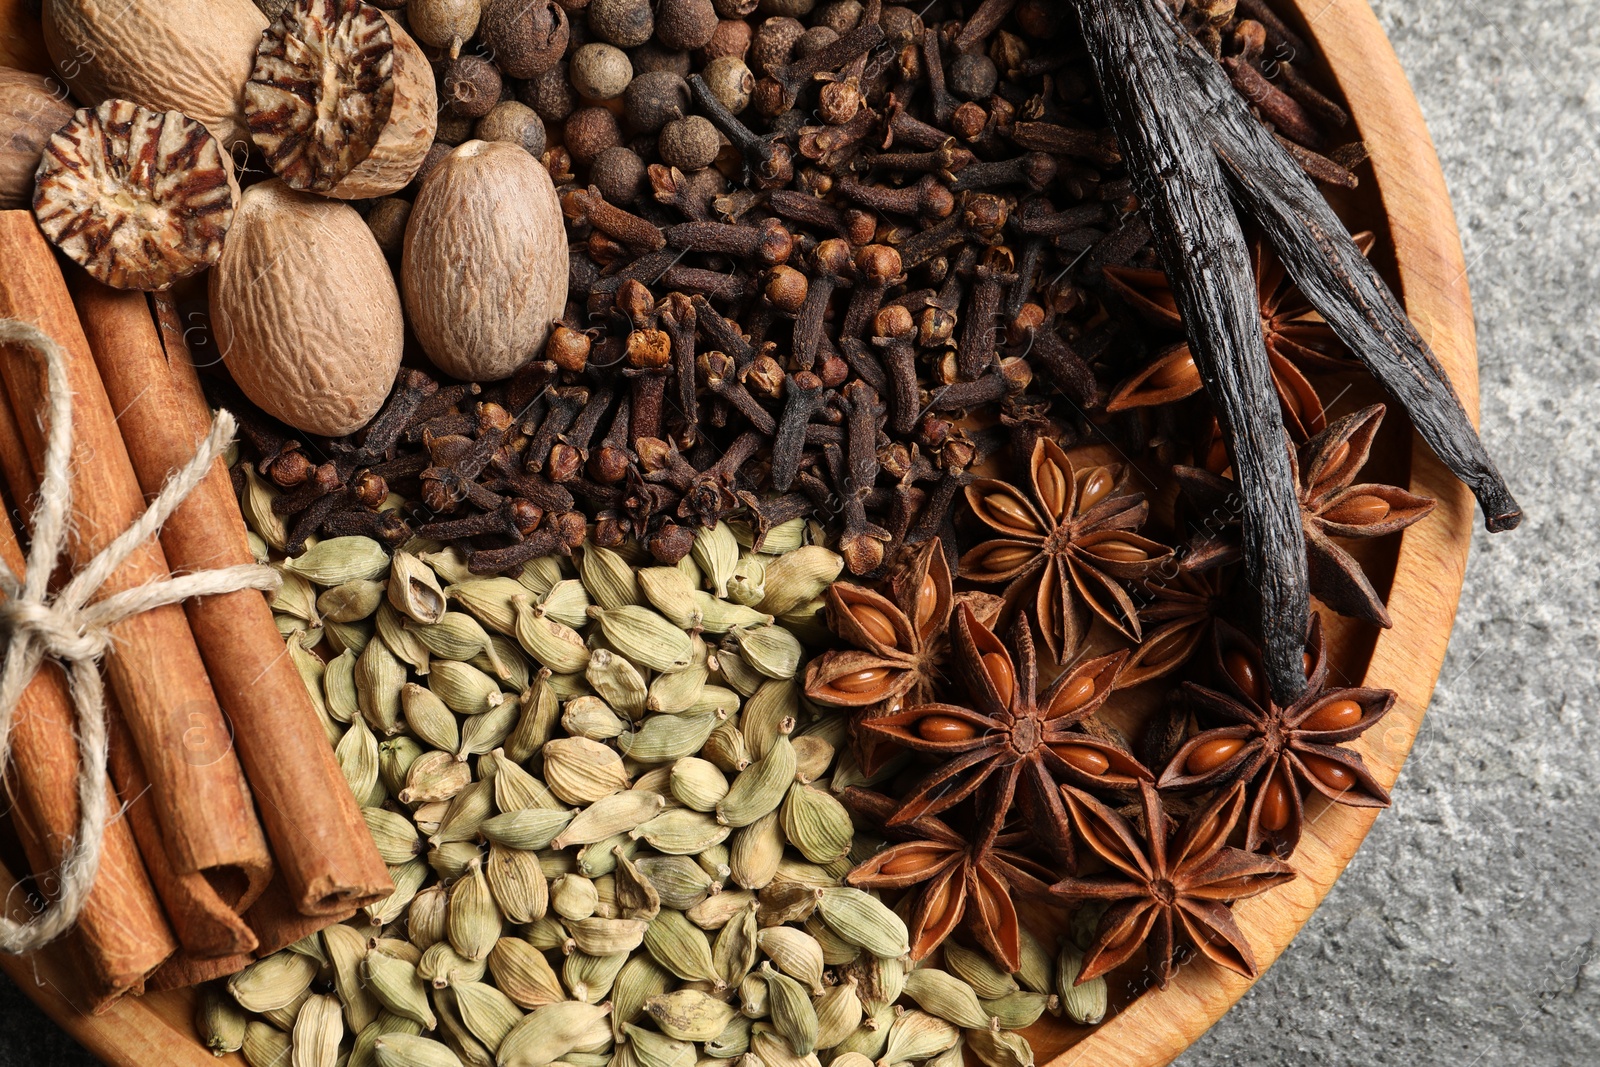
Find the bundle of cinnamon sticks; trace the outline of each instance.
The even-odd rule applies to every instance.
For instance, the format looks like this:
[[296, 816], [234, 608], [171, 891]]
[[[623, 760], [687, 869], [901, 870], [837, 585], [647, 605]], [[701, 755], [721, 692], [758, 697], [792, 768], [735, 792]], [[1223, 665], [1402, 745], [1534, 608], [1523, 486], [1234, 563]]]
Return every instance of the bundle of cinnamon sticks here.
[[[104, 669], [111, 734], [110, 781], [125, 811], [107, 827], [97, 880], [65, 949], [79, 982], [69, 994], [84, 1009], [100, 1012], [128, 993], [183, 986], [234, 972], [252, 960], [350, 915], [393, 888], [261, 593], [245, 590], [146, 611], [115, 624]], [[0, 212], [0, 315], [42, 328], [67, 354], [73, 413], [72, 532], [57, 581], [84, 565], [136, 519], [172, 472], [188, 462], [209, 430], [211, 415], [170, 297], [106, 288], [73, 270], [69, 283], [29, 212]], [[6, 783], [16, 801], [9, 816], [38, 896], [48, 901], [51, 877], [78, 825], [78, 749], [65, 675], [48, 662], [30, 684], [17, 711]], [[220, 459], [153, 540], [134, 552], [101, 588], [99, 598], [168, 576], [254, 562], [228, 473]], [[27, 520], [40, 483], [49, 408], [41, 365], [28, 353], [0, 346], [0, 478], [13, 514]], [[0, 555], [20, 576], [25, 550], [11, 516], [0, 512]], [[28, 961], [3, 956], [0, 966], [27, 974]]]

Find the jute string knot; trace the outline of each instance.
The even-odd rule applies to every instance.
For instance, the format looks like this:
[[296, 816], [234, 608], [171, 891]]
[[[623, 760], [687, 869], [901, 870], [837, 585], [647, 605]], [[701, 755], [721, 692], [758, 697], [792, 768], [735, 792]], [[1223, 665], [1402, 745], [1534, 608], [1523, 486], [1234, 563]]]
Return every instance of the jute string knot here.
[[25, 578], [20, 578], [0, 559], [0, 638], [6, 643], [0, 671], [0, 770], [10, 765], [12, 723], [24, 691], [46, 659], [59, 663], [69, 682], [79, 754], [76, 788], [79, 806], [78, 831], [65, 842], [54, 905], [41, 904], [25, 923], [0, 915], [0, 951], [19, 954], [36, 950], [69, 930], [82, 911], [97, 875], [107, 822], [107, 728], [99, 663], [113, 643], [110, 628], [125, 618], [191, 598], [249, 589], [272, 590], [282, 581], [274, 569], [258, 565], [218, 568], [151, 582], [90, 602], [104, 583], [131, 554], [157, 534], [168, 517], [198, 485], [234, 437], [235, 421], [227, 411], [219, 411], [192, 459], [170, 477], [145, 512], [53, 595], [48, 582], [67, 544], [71, 515], [72, 399], [64, 351], [32, 323], [0, 319], [0, 343], [26, 349], [41, 359], [47, 376], [48, 426], [42, 475], [32, 518]]

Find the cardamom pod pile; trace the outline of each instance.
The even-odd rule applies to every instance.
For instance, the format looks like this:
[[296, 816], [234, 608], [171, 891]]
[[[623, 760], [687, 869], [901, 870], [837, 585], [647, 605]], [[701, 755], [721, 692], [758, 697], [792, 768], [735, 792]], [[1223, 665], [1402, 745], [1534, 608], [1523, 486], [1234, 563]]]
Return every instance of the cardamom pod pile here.
[[[799, 681], [812, 652], [829, 643], [824, 595], [844, 563], [799, 519], [770, 529], [755, 552], [748, 532], [724, 522], [700, 532], [678, 566], [657, 566], [635, 543], [534, 559], [515, 578], [475, 576], [458, 549], [416, 537], [393, 552], [366, 536], [331, 537], [276, 563], [285, 580], [271, 602], [281, 630], [397, 888], [392, 896], [202, 991], [195, 1022], [204, 1043], [219, 1054], [241, 1049], [252, 1067], [427, 1067], [465, 1064], [504, 1067], [685, 1067], [748, 1057], [750, 1067], [864, 1067], [918, 1063], [958, 1067], [968, 1050], [991, 1067], [1031, 1067], [1034, 1052], [1019, 1032], [1047, 1012], [1095, 1023], [1106, 1013], [1105, 979], [1076, 984], [1084, 954], [1071, 936], [1055, 951], [1025, 930], [1016, 974], [951, 940], [939, 955], [912, 962], [904, 905], [844, 881], [885, 842], [858, 830], [836, 793], [871, 783], [848, 743], [849, 713], [809, 701]], [[242, 499], [257, 554], [271, 559], [286, 534], [267, 485], [248, 481]]]

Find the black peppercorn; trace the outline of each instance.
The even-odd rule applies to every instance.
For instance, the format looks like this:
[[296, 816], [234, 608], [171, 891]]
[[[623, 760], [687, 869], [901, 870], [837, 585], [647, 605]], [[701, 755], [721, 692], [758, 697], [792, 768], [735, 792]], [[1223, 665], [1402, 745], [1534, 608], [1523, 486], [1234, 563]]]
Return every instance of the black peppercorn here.
[[501, 73], [493, 64], [479, 55], [461, 55], [451, 62], [444, 76], [441, 97], [455, 115], [472, 118], [485, 116], [499, 100], [502, 87]]

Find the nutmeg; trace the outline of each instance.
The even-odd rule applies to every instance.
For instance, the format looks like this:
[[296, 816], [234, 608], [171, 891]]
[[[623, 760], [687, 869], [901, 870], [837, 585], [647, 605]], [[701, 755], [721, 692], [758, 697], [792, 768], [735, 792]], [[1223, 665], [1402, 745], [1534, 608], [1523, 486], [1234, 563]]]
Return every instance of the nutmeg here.
[[492, 52], [502, 71], [512, 78], [531, 78], [552, 69], [562, 57], [570, 39], [570, 26], [566, 11], [553, 0], [488, 0], [479, 26], [483, 42]]
[[35, 172], [39, 165], [44, 146], [51, 134], [73, 118], [73, 110], [65, 101], [66, 91], [57, 81], [36, 74], [0, 67], [0, 209], [19, 209], [28, 207], [32, 196]]
[[465, 380], [495, 380], [507, 377], [538, 354], [566, 301], [568, 269], [566, 234], [554, 187], [546, 169], [523, 149], [501, 142], [470, 141], [452, 151], [424, 181], [407, 227], [401, 272], [406, 310], [416, 337], [432, 361], [446, 373]]
[[226, 146], [250, 140], [241, 109], [241, 89], [250, 75], [258, 41], [269, 20], [248, 0], [166, 0], [134, 3], [127, 0], [44, 0], [42, 24], [46, 48], [77, 101], [90, 108], [110, 98], [122, 98], [153, 110], [181, 112], [203, 124]]
[[245, 189], [220, 259], [209, 275], [210, 313], [218, 347], [228, 371], [245, 395], [269, 414], [302, 431], [332, 437], [350, 433], [366, 424], [380, 408], [398, 369], [404, 343], [404, 323], [399, 296], [388, 264], [367, 224], [349, 204], [294, 191], [275, 178]]

